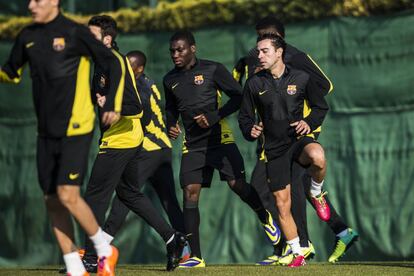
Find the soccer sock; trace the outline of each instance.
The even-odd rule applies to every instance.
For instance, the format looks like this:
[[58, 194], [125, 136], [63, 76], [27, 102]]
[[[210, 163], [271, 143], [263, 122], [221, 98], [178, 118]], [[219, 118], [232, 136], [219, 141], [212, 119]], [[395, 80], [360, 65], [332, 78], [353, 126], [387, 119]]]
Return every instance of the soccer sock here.
[[342, 231], [336, 235], [338, 238], [341, 238], [347, 235], [349, 231], [347, 230], [349, 229], [346, 229]]
[[311, 179], [311, 183], [310, 192], [313, 197], [315, 197], [322, 193], [322, 188], [324, 181], [322, 180], [323, 181], [319, 183], [317, 182], [313, 179]]
[[268, 215], [256, 190], [246, 183], [242, 184], [238, 184], [237, 187], [232, 188], [233, 191], [247, 204], [248, 204], [251, 209], [256, 212], [257, 215], [262, 224], [266, 224], [268, 219]]
[[69, 276], [69, 274], [73, 276], [82, 276], [86, 271], [83, 264], [78, 252], [76, 251], [63, 255], [63, 257], [66, 267], [68, 274]]
[[94, 245], [98, 256], [101, 257], [105, 256], [106, 257], [110, 256], [112, 253], [112, 249], [110, 245], [106, 239], [101, 228], [99, 226], [97, 233], [92, 236], [89, 237], [93, 243]]
[[201, 259], [201, 253], [199, 235], [200, 215], [199, 213], [198, 202], [185, 201], [184, 204], [184, 224], [188, 240], [191, 250], [191, 256], [197, 257]]
[[301, 248], [299, 242], [299, 237], [297, 237], [291, 240], [287, 241], [287, 244], [291, 247], [292, 251], [293, 254], [296, 255], [303, 255], [301, 251]]
[[107, 241], [110, 245], [113, 240], [115, 238], [106, 232], [104, 231], [103, 231], [103, 235], [106, 241]]

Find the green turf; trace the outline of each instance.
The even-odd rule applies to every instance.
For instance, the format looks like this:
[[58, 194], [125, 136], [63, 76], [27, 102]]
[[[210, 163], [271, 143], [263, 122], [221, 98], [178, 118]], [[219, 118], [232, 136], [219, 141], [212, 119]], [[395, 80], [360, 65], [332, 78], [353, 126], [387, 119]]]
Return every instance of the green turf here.
[[[355, 276], [360, 275], [368, 276], [373, 275], [414, 275], [414, 262], [380, 262], [364, 263], [342, 263], [333, 265], [326, 263], [312, 263], [304, 267], [292, 269], [291, 268], [274, 266], [268, 267], [262, 267], [251, 265], [210, 265], [206, 268], [186, 270], [178, 269], [171, 273], [164, 272], [164, 266], [156, 265], [120, 265], [117, 269], [117, 275], [123, 276], [142, 275], [158, 275], [162, 274], [175, 275], [204, 275], [202, 276], [231, 275], [241, 276], [248, 275], [256, 275], [260, 276], [269, 275], [339, 275], [351, 275]], [[46, 266], [48, 267], [20, 268], [0, 268], [0, 275], [26, 275], [31, 276], [54, 275], [58, 275], [56, 266]]]

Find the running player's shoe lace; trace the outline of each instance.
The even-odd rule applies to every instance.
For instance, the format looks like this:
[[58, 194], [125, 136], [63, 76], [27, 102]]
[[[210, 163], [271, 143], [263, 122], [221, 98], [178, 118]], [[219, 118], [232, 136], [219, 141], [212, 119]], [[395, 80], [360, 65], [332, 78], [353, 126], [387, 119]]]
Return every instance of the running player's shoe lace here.
[[311, 198], [312, 204], [313, 204], [316, 210], [317, 214], [320, 219], [324, 221], [328, 221], [330, 218], [330, 208], [326, 201], [325, 196], [326, 194], [327, 196], [327, 191], [323, 191], [322, 193], [314, 197], [313, 195]]

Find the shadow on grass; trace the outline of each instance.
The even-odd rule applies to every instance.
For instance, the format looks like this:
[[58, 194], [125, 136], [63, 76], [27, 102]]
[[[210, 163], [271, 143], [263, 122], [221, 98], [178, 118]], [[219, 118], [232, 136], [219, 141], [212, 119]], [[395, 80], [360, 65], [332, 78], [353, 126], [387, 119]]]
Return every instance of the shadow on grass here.
[[25, 271], [29, 272], [38, 271], [53, 271], [58, 272], [58, 269], [54, 268], [27, 268], [17, 269], [17, 268], [14, 270]]
[[360, 265], [373, 266], [394, 267], [410, 268], [414, 268], [414, 262], [386, 262], [382, 263], [380, 262], [358, 262], [356, 263], [350, 262], [338, 263], [334, 265], [353, 265], [358, 266], [356, 265], [362, 266]]
[[137, 271], [158, 272], [164, 272], [166, 271], [165, 268], [160, 268], [160, 266], [144, 265], [145, 266], [133, 265], [118, 265], [117, 268], [128, 271]]

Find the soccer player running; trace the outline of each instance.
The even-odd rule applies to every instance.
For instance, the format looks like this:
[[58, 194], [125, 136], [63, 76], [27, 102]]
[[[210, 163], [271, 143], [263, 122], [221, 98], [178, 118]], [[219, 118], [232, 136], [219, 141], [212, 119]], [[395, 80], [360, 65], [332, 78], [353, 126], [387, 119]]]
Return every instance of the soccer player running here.
[[[161, 99], [161, 94], [153, 80], [147, 77], [144, 72], [147, 58], [143, 52], [136, 50], [128, 53], [127, 56], [134, 74], [137, 87], [143, 107], [143, 117], [141, 120], [144, 130], [144, 135], [143, 146], [138, 158], [138, 181], [140, 188], [148, 181], [155, 190], [166, 213], [173, 228], [180, 232], [185, 233], [183, 214], [178, 202], [176, 194], [172, 164], [172, 146], [167, 134], [163, 116], [160, 105]], [[112, 240], [121, 227], [129, 211], [129, 210], [116, 196], [112, 203], [112, 207], [103, 229], [110, 241]]]
[[37, 163], [39, 182], [44, 194], [44, 198], [55, 236], [62, 252], [64, 261], [70, 276], [89, 275], [85, 270], [75, 245], [72, 221], [72, 215], [92, 241], [99, 257], [98, 275], [115, 275], [114, 270], [119, 252], [107, 242], [91, 210], [80, 195], [80, 187], [86, 170], [95, 117], [89, 86], [90, 62], [89, 58], [93, 57], [94, 61], [108, 71], [111, 81], [107, 101], [102, 111], [101, 121], [105, 125], [111, 125], [118, 119], [121, 106], [117, 99], [123, 95], [121, 90], [123, 75], [121, 68], [121, 61], [109, 50], [96, 40], [87, 28], [70, 20], [61, 14], [59, 8], [59, 0], [30, 0], [28, 7], [34, 23], [26, 27], [19, 33], [7, 62], [0, 70], [0, 81], [16, 83], [20, 82], [23, 65], [29, 63], [33, 85], [34, 102], [38, 125], [37, 148]]
[[[257, 42], [258, 57], [260, 62], [260, 66], [264, 69], [248, 79], [245, 85], [243, 99], [239, 115], [239, 126], [245, 138], [251, 142], [263, 135], [263, 147], [265, 151], [266, 165], [266, 173], [269, 187], [274, 196], [279, 214], [279, 221], [288, 245], [291, 247], [294, 258], [288, 267], [295, 267], [305, 265], [305, 261], [299, 241], [296, 224], [291, 213], [291, 192], [292, 164], [294, 160], [303, 166], [308, 167], [308, 171], [314, 181], [322, 185], [326, 172], [326, 162], [323, 149], [313, 138], [305, 136], [313, 131], [314, 122], [322, 123], [328, 108], [326, 101], [322, 97], [307, 117], [303, 116], [304, 101], [305, 95], [310, 93], [314, 86], [309, 80], [309, 74], [285, 65], [283, 58], [286, 44], [282, 38], [276, 34], [265, 34], [258, 37]], [[259, 121], [256, 123], [256, 114]]]
[[[170, 138], [175, 139], [180, 135], [181, 131], [178, 121], [180, 115], [184, 126], [185, 134], [180, 172], [181, 185], [184, 191], [184, 222], [191, 249], [191, 258], [179, 265], [180, 268], [189, 268], [206, 267], [201, 254], [199, 231], [200, 217], [198, 203], [202, 187], [210, 187], [214, 169], [219, 171], [221, 180], [227, 181], [230, 188], [246, 203], [256, 212], [270, 240], [276, 245], [280, 239], [280, 232], [271, 215], [264, 208], [256, 192], [245, 180], [245, 171], [242, 157], [234, 141], [233, 135], [226, 122], [225, 118], [239, 109], [242, 97], [241, 88], [221, 63], [196, 58], [196, 46], [193, 34], [188, 31], [178, 31], [170, 39], [170, 54], [175, 67], [164, 78], [164, 86], [166, 101], [166, 108], [167, 128]], [[221, 91], [231, 98], [221, 107], [219, 103], [221, 99]]]
[[[292, 206], [292, 213], [297, 225], [302, 247], [304, 251], [305, 256], [312, 256], [313, 248], [311, 244], [307, 245], [308, 241], [308, 237], [306, 221], [306, 207], [303, 199], [304, 195], [316, 210], [319, 217], [326, 222], [336, 236], [336, 240], [334, 250], [329, 258], [329, 262], [335, 262], [339, 260], [358, 238], [358, 233], [349, 227], [336, 211], [329, 199], [326, 191], [321, 191], [318, 187], [317, 183], [312, 182], [309, 176], [302, 167], [294, 163], [293, 166], [293, 173], [292, 200], [294, 203]], [[310, 80], [315, 86], [314, 92], [305, 96], [305, 109], [307, 114], [311, 111], [315, 103], [332, 91], [333, 87], [331, 82], [311, 57], [302, 51], [287, 43], [284, 57], [284, 61], [287, 65], [297, 69], [302, 70], [309, 74]], [[258, 142], [258, 159], [252, 177], [251, 183], [257, 190], [266, 208], [272, 210], [268, 206], [274, 204], [273, 198], [266, 183], [265, 159], [264, 161], [262, 143]], [[252, 48], [246, 56], [240, 59], [233, 70], [233, 76], [241, 83], [243, 76], [247, 79], [260, 69], [260, 65], [256, 48]], [[267, 16], [258, 21], [256, 25], [256, 30], [258, 35], [266, 33], [274, 33], [280, 35], [283, 39], [285, 35], [285, 29], [283, 23], [273, 16]], [[264, 265], [279, 263], [284, 264], [289, 263], [292, 258], [291, 254], [281, 258], [282, 248], [278, 247], [275, 251], [273, 255], [258, 263]], [[321, 130], [320, 124], [309, 136], [317, 139]], [[296, 185], [296, 182], [301, 183], [301, 185]]]
[[[151, 201], [139, 190], [139, 177], [140, 153], [144, 136], [140, 118], [142, 117], [143, 109], [136, 87], [134, 74], [128, 60], [117, 52], [115, 48], [115, 39], [117, 32], [116, 22], [112, 17], [105, 15], [99, 15], [91, 18], [88, 24], [91, 31], [99, 41], [109, 48], [123, 60], [123, 67], [126, 72], [124, 83], [124, 96], [122, 100], [122, 111], [120, 120], [109, 127], [101, 125], [101, 135], [100, 150], [95, 161], [85, 195], [85, 199], [94, 213], [100, 226], [104, 224], [105, 216], [115, 189], [118, 197], [128, 208], [140, 216], [157, 231], [166, 243], [167, 251], [167, 270], [173, 270], [177, 265], [186, 240], [183, 234], [177, 232], [166, 222], [153, 205]], [[104, 104], [106, 97], [107, 84], [110, 79], [106, 71], [98, 66], [95, 73], [94, 80], [100, 83], [93, 86], [100, 89], [94, 92], [98, 98], [99, 107]], [[93, 260], [93, 247], [86, 236], [84, 263], [88, 270], [94, 272], [97, 260]], [[108, 241], [112, 238], [104, 235]]]

